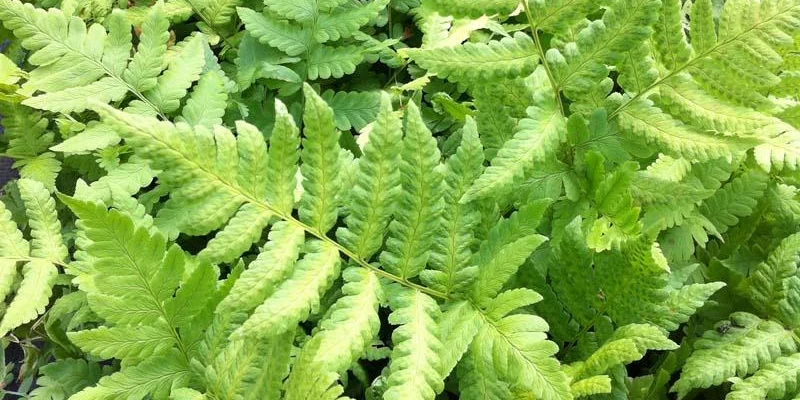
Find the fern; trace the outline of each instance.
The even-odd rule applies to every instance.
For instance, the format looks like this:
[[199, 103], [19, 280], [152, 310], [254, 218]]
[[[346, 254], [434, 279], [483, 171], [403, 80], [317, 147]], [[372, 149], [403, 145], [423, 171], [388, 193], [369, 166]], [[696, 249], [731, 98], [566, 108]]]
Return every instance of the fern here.
[[651, 399], [690, 398], [773, 399], [798, 397], [797, 332], [800, 320], [798, 160], [800, 7], [794, 0], [547, 0], [370, 0], [298, 0], [294, 1], [184, 0], [123, 4], [100, 0], [0, 0], [0, 157], [10, 158], [21, 177], [3, 184], [0, 196], [0, 332], [5, 336], [8, 376], [0, 385], [4, 395], [42, 399], [332, 399]]
[[59, 273], [58, 266], [62, 265], [67, 255], [67, 249], [63, 242], [60, 223], [55, 208], [55, 203], [46, 189], [40, 182], [21, 178], [18, 182], [21, 197], [25, 203], [31, 238], [30, 241], [25, 240], [11, 219], [11, 214], [4, 206], [0, 205], [0, 214], [4, 236], [2, 243], [0, 259], [3, 269], [3, 274], [0, 288], [5, 298], [11, 293], [17, 277], [16, 263], [24, 262], [21, 272], [22, 277], [12, 299], [6, 306], [0, 325], [3, 336], [16, 328], [31, 321], [44, 312], [52, 292], [54, 281]]

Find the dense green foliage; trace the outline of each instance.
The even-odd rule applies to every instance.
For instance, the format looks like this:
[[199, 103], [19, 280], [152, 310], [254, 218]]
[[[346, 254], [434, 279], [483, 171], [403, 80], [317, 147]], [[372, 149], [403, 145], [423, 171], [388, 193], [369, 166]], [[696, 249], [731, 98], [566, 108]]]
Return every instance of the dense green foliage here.
[[0, 333], [6, 353], [3, 394], [41, 400], [498, 399], [800, 399], [800, 43], [799, 0], [175, 0], [113, 2], [105, 0], [0, 0], [0, 156], [12, 158], [21, 178], [6, 185], [0, 198]]

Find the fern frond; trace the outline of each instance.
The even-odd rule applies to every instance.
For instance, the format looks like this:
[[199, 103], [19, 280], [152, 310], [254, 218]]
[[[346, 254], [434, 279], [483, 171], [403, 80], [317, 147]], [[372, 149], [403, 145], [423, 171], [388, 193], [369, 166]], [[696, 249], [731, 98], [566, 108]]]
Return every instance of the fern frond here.
[[376, 115], [380, 112], [382, 103], [382, 95], [375, 92], [336, 92], [328, 90], [321, 94], [322, 97], [333, 110], [337, 128], [343, 131], [353, 128], [359, 131], [371, 122], [376, 119]]
[[658, 61], [669, 70], [686, 63], [694, 55], [684, 32], [681, 1], [677, 0], [667, 0], [662, 2], [658, 16], [658, 20], [654, 25], [654, 29], [653, 36], [655, 44], [654, 48], [657, 49]]
[[443, 191], [444, 207], [442, 214], [443, 224], [435, 236], [429, 262], [431, 269], [421, 272], [420, 277], [427, 286], [446, 294], [463, 291], [474, 277], [477, 270], [470, 263], [475, 242], [473, 230], [480, 220], [480, 214], [475, 204], [461, 204], [459, 200], [483, 170], [483, 153], [475, 122], [471, 117], [467, 117], [462, 133], [461, 143], [455, 154], [449, 158], [445, 166]]
[[66, 399], [85, 388], [94, 385], [108, 371], [95, 362], [88, 362], [82, 359], [64, 358], [40, 367], [40, 375], [36, 381], [38, 387], [29, 393], [33, 399], [49, 400], [53, 398], [59, 398]]
[[442, 346], [438, 356], [440, 363], [440, 376], [444, 377], [450, 374], [468, 350], [472, 341], [485, 322], [480, 313], [466, 299], [452, 304], [444, 310], [439, 321], [439, 335]]
[[605, 375], [601, 375], [597, 376], [594, 376], [574, 382], [570, 384], [570, 390], [574, 397], [577, 398], [589, 396], [596, 394], [604, 394], [612, 392], [612, 384], [610, 376]]
[[689, 321], [690, 317], [695, 314], [698, 309], [702, 307], [713, 294], [726, 285], [724, 282], [713, 282], [703, 284], [701, 283], [686, 285], [670, 292], [665, 302], [666, 309], [663, 315], [653, 321], [655, 324], [668, 331], [675, 331], [683, 323]]
[[186, 0], [187, 3], [201, 15], [204, 20], [209, 22], [212, 27], [217, 27], [229, 23], [236, 14], [237, 5], [238, 7], [241, 2], [240, 0]]
[[[11, 330], [32, 320], [44, 312], [52, 292], [52, 287], [58, 271], [54, 265], [46, 261], [40, 260], [33, 260], [24, 265], [22, 271], [22, 279], [13, 300], [9, 303], [0, 323], [0, 335], [4, 336]], [[13, 268], [13, 264], [3, 266]]]
[[740, 218], [749, 216], [754, 210], [758, 201], [764, 194], [767, 188], [768, 175], [756, 169], [750, 169], [743, 174], [733, 179], [700, 205], [699, 210], [716, 228], [721, 233], [725, 233], [728, 228], [737, 224]]
[[[159, 58], [159, 46], [155, 44], [163, 37], [163, 33], [151, 31], [164, 27], [163, 22], [154, 11], [152, 24], [148, 23], [147, 45], [143, 47], [146, 53], [131, 64], [134, 68], [133, 74], [125, 75], [131, 46], [130, 27], [119, 13], [112, 14], [109, 33], [98, 23], [87, 28], [83, 21], [76, 17], [70, 17], [56, 9], [46, 12], [15, 0], [5, 0], [0, 5], [0, 16], [5, 26], [13, 31], [23, 41], [23, 45], [34, 53], [29, 61], [38, 67], [30, 75], [26, 86], [31, 92], [40, 91], [45, 93], [24, 101], [31, 106], [57, 112], [83, 111], [89, 107], [92, 101], [108, 102], [121, 100], [128, 94], [134, 95], [144, 111], [155, 113], [163, 111], [151, 101], [150, 95], [132, 85], [128, 79], [141, 86], [152, 85], [152, 63], [158, 63], [154, 59]], [[163, 79], [164, 83], [170, 83], [175, 79]], [[142, 75], [143, 81], [135, 79], [138, 74]], [[154, 35], [151, 43], [150, 32]]]
[[459, 365], [458, 370], [460, 395], [464, 400], [493, 399], [507, 399], [513, 397], [508, 384], [500, 380], [494, 372], [491, 364], [486, 363], [479, 359], [479, 355], [470, 350], [465, 356], [463, 360]]
[[533, 72], [538, 62], [537, 50], [533, 41], [529, 36], [518, 32], [512, 37], [507, 37], [497, 41], [491, 41], [487, 44], [481, 43], [468, 43], [458, 46], [433, 49], [406, 49], [402, 51], [412, 60], [430, 73], [435, 74], [441, 78], [462, 83], [468, 83], [493, 80], [504, 77], [509, 78], [520, 76], [526, 76]]
[[549, 33], [559, 33], [564, 32], [573, 27], [597, 6], [590, 1], [586, 0], [559, 0], [555, 1], [537, 0], [529, 1], [529, 6], [534, 28]]
[[151, 392], [166, 398], [172, 386], [185, 386], [190, 377], [189, 369], [180, 355], [173, 352], [150, 358], [136, 365], [131, 366], [120, 372], [101, 378], [97, 385], [83, 390], [69, 398], [75, 400], [109, 400], [121, 398], [132, 398], [141, 399]]
[[622, 131], [651, 145], [655, 145], [677, 157], [681, 157], [695, 161], [703, 161], [723, 157], [729, 158], [735, 155], [741, 154], [748, 149], [753, 147], [759, 142], [753, 138], [717, 135], [702, 132], [691, 126], [680, 122], [653, 105], [650, 100], [637, 100], [618, 114], [618, 122]]
[[297, 150], [300, 145], [299, 131], [285, 106], [277, 99], [275, 103], [276, 119], [270, 140], [269, 155], [267, 159], [268, 183], [265, 190], [266, 199], [279, 211], [287, 213], [293, 209], [296, 184], [297, 162], [299, 158]]
[[53, 153], [47, 151], [54, 141], [54, 133], [48, 130], [48, 120], [43, 117], [42, 113], [15, 102], [0, 101], [0, 112], [3, 116], [2, 123], [4, 130], [4, 134], [7, 138], [6, 154], [18, 160], [12, 166], [19, 171], [21, 177], [35, 180], [40, 182], [51, 191], [55, 190], [56, 177], [62, 168], [61, 163]]
[[272, 337], [293, 329], [301, 321], [307, 318], [309, 314], [319, 306], [321, 296], [330, 286], [339, 273], [340, 260], [338, 249], [324, 242], [316, 241], [306, 242], [306, 255], [297, 264], [288, 279], [279, 285], [275, 290], [232, 335], [232, 339], [250, 336], [265, 338]]
[[404, 278], [414, 277], [424, 269], [428, 261], [428, 251], [432, 245], [432, 240], [443, 205], [443, 200], [437, 196], [442, 184], [442, 175], [439, 166], [440, 154], [434, 138], [422, 119], [418, 108], [413, 103], [408, 105], [405, 117], [405, 134], [400, 165], [400, 192], [398, 196], [398, 202], [393, 221], [389, 224], [385, 250], [381, 253], [380, 260], [382, 265], [387, 271]]
[[679, 379], [670, 390], [678, 392], [679, 397], [684, 397], [692, 388], [705, 388], [723, 383], [726, 379], [737, 376], [741, 377], [751, 374], [761, 367], [773, 361], [782, 354], [796, 351], [796, 346], [792, 340], [791, 333], [775, 322], [760, 319], [752, 314], [738, 312], [730, 315], [730, 322], [723, 322], [726, 327], [723, 333], [715, 329], [705, 332], [702, 338], [695, 343], [695, 350], [687, 360]]
[[294, 368], [287, 381], [285, 399], [289, 400], [310, 399], [336, 399], [343, 391], [335, 382], [353, 362], [359, 358], [378, 332], [380, 325], [377, 313], [378, 306], [384, 296], [377, 276], [369, 271], [357, 268], [349, 268], [342, 274], [346, 282], [342, 289], [344, 296], [334, 304], [328, 317], [320, 323], [320, 330], [308, 341], [304, 344], [294, 363]]
[[487, 239], [481, 243], [480, 250], [473, 256], [473, 264], [478, 267], [478, 274], [472, 285], [471, 298], [479, 304], [493, 298], [499, 293], [506, 281], [516, 273], [519, 267], [538, 246], [545, 242], [547, 238], [536, 233], [536, 228], [548, 206], [548, 201], [538, 201], [523, 207], [506, 219], [502, 219], [489, 230]]
[[7, 257], [9, 261], [14, 261], [28, 257], [30, 253], [30, 245], [28, 241], [24, 239], [22, 232], [18, 229], [12, 218], [12, 213], [9, 211], [4, 203], [0, 202], [0, 255], [5, 258]]
[[178, 54], [174, 56], [162, 75], [158, 77], [156, 86], [145, 94], [150, 102], [162, 113], [172, 113], [180, 107], [180, 100], [186, 96], [188, 90], [194, 82], [198, 80], [206, 63], [204, 51], [204, 46], [207, 46], [205, 37], [201, 34], [187, 39]]
[[[500, 197], [506, 194], [501, 189], [507, 190], [522, 179], [531, 169], [554, 152], [556, 148], [566, 137], [566, 121], [552, 97], [552, 91], [548, 89], [542, 89], [536, 94], [537, 105], [528, 108], [526, 118], [520, 120], [513, 137], [505, 143], [492, 160], [491, 164], [464, 195], [461, 201], [466, 203], [475, 199], [483, 198], [487, 196]], [[545, 81], [543, 69], [539, 69], [536, 76], [539, 81]]]
[[164, 60], [167, 50], [167, 43], [169, 39], [169, 22], [159, 6], [151, 7], [141, 27], [141, 33], [137, 50], [123, 74], [124, 80], [137, 91], [143, 92], [153, 89], [157, 84], [157, 79], [164, 67]]
[[573, 379], [585, 379], [590, 377], [607, 373], [612, 368], [620, 364], [625, 365], [641, 359], [648, 350], [674, 350], [679, 346], [667, 338], [657, 327], [647, 324], [630, 324], [618, 328], [609, 339], [584, 361], [578, 363], [571, 372]]
[[474, 339], [471, 351], [479, 358], [478, 363], [486, 363], [492, 366], [499, 379], [510, 385], [544, 400], [563, 399], [572, 399], [566, 375], [561, 370], [558, 360], [553, 357], [559, 347], [554, 343], [546, 340], [547, 323], [538, 316], [521, 314], [516, 314], [497, 320], [489, 320]]
[[488, 15], [499, 14], [505, 16], [511, 14], [520, 4], [514, 0], [486, 0], [472, 3], [468, 2], [463, 2], [455, 0], [434, 0], [430, 2], [434, 9], [446, 15], [451, 15], [471, 17], [479, 17], [483, 15]]
[[372, 20], [389, 4], [389, 0], [377, 0], [362, 4], [354, 2], [348, 2], [339, 8], [335, 14], [323, 13], [319, 14], [313, 26], [312, 36], [317, 43], [324, 43], [330, 41], [334, 41], [353, 36], [363, 26]]
[[595, 300], [596, 308], [604, 310], [617, 324], [641, 323], [662, 314], [665, 306], [663, 302], [667, 299], [666, 282], [665, 278], [666, 272], [655, 258], [653, 246], [643, 240], [625, 245], [620, 252], [606, 251], [595, 254], [595, 280], [602, 294]]
[[513, 79], [505, 79], [494, 82], [492, 84], [476, 85], [470, 91], [479, 114], [475, 116], [481, 141], [485, 150], [486, 159], [491, 161], [507, 141], [512, 138], [519, 119], [526, 117], [526, 110], [530, 97], [529, 87], [524, 82], [522, 78], [517, 77]]
[[578, 217], [569, 223], [565, 228], [560, 240], [555, 244], [553, 254], [554, 264], [559, 267], [550, 269], [548, 273], [553, 291], [557, 294], [558, 299], [576, 320], [585, 326], [590, 323], [597, 313], [585, 305], [591, 304], [597, 294], [593, 289], [595, 287], [594, 272], [592, 268], [593, 252], [589, 249], [581, 229], [582, 220]]
[[273, 47], [277, 48], [291, 56], [296, 56], [308, 51], [310, 39], [307, 32], [298, 27], [287, 22], [275, 19], [271, 17], [247, 8], [238, 7], [237, 10], [239, 16], [244, 23], [248, 32], [262, 43], [268, 44]]
[[268, 224], [272, 217], [271, 213], [267, 212], [253, 204], [249, 203], [242, 206], [236, 214], [230, 219], [225, 227], [217, 233], [214, 237], [198, 255], [199, 259], [213, 264], [230, 262], [237, 258], [251, 247], [253, 243], [259, 240], [263, 230]]
[[353, 45], [333, 47], [335, 46], [317, 45], [309, 52], [307, 64], [307, 75], [309, 79], [314, 80], [318, 79], [339, 78], [355, 72], [356, 67], [363, 59], [363, 49]]
[[184, 121], [191, 125], [202, 125], [212, 129], [214, 125], [221, 125], [227, 104], [227, 90], [225, 86], [226, 77], [222, 71], [209, 71], [202, 74], [190, 96], [186, 101], [186, 105], [182, 109], [182, 116], [178, 121]]
[[253, 399], [276, 400], [280, 399], [280, 389], [282, 381], [288, 374], [293, 335], [289, 332], [278, 336], [267, 341], [249, 338], [232, 342], [215, 358], [212, 366], [207, 368], [205, 372], [208, 393], [219, 399]]
[[61, 234], [61, 225], [55, 207], [55, 202], [43, 184], [37, 181], [26, 179], [20, 179], [17, 183], [20, 193], [26, 207], [26, 212], [31, 229], [30, 255], [47, 260], [53, 263], [60, 263], [66, 259], [68, 252]]
[[442, 346], [439, 336], [439, 321], [441, 313], [438, 305], [433, 299], [418, 291], [398, 286], [394, 286], [389, 294], [390, 306], [394, 311], [389, 317], [389, 322], [394, 325], [401, 325], [391, 334], [394, 345], [387, 381], [388, 387], [383, 397], [387, 399], [433, 399], [444, 387], [443, 376], [440, 375], [440, 361], [437, 354]]
[[345, 219], [346, 227], [337, 229], [337, 237], [341, 243], [364, 259], [369, 259], [381, 247], [383, 233], [388, 224], [400, 190], [399, 183], [400, 173], [396, 168], [400, 160], [402, 129], [400, 119], [394, 114], [388, 95], [382, 95], [380, 110], [369, 134], [368, 139], [362, 150], [363, 155], [358, 160], [354, 186], [347, 199], [351, 204], [350, 213]]
[[800, 262], [800, 234], [793, 234], [781, 240], [777, 247], [769, 253], [767, 260], [758, 264], [747, 279], [743, 281], [742, 287], [751, 303], [761, 312], [768, 313], [774, 312], [780, 301], [786, 297], [786, 280], [797, 275], [797, 267]]
[[103, 327], [76, 332], [70, 332], [69, 340], [91, 355], [105, 359], [116, 358], [121, 360], [130, 359], [143, 359], [157, 353], [161, 353], [173, 345], [173, 337], [168, 325], [162, 322], [157, 322], [151, 325]]
[[304, 241], [304, 231], [298, 227], [282, 222], [278, 222], [271, 229], [268, 241], [257, 257], [248, 267], [234, 284], [229, 293], [218, 305], [217, 314], [222, 316], [237, 311], [249, 312], [261, 303], [274, 291], [275, 287], [291, 270], [299, 255], [300, 249]]
[[583, 95], [591, 92], [592, 88], [608, 75], [607, 65], [615, 65], [621, 62], [624, 51], [639, 46], [652, 32], [651, 26], [656, 21], [659, 2], [650, 0], [625, 0], [615, 2], [607, 8], [601, 20], [594, 21], [581, 31], [577, 38], [577, 42], [567, 44], [562, 54], [558, 50], [552, 49], [547, 52], [547, 61], [552, 65], [555, 82], [570, 99], [578, 99]]
[[796, 353], [789, 356], [776, 358], [774, 362], [767, 364], [761, 368], [753, 375], [741, 381], [736, 382], [732, 387], [732, 391], [726, 396], [726, 400], [742, 400], [758, 398], [773, 399], [781, 399], [797, 392], [800, 375], [800, 354]]
[[17, 273], [16, 261], [27, 261], [22, 270], [22, 277], [13, 299], [8, 303], [0, 324], [0, 335], [4, 336], [10, 331], [32, 320], [45, 311], [51, 295], [54, 282], [58, 274], [57, 264], [61, 264], [67, 256], [68, 252], [61, 234], [61, 227], [55, 207], [55, 203], [42, 183], [27, 179], [19, 179], [17, 183], [20, 195], [24, 203], [30, 229], [31, 239], [30, 243], [24, 239], [10, 218], [9, 214], [4, 205], [0, 209], [0, 230], [5, 234], [4, 239], [0, 240], [0, 260], [4, 269], [0, 282], [0, 291], [5, 295], [11, 291]]
[[336, 129], [333, 116], [333, 112], [324, 101], [307, 83], [304, 87], [305, 102], [303, 151], [301, 155], [303, 162], [301, 169], [304, 193], [301, 199], [299, 211], [301, 220], [316, 229], [321, 233], [327, 232], [334, 224], [337, 218], [337, 197], [342, 189], [341, 178], [339, 174], [341, 169], [340, 160], [339, 133]]

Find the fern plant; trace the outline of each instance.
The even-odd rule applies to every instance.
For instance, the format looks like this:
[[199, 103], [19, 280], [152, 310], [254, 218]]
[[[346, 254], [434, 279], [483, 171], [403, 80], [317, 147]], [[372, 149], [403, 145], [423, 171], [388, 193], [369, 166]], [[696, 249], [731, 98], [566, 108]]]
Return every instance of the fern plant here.
[[798, 58], [800, 4], [793, 0], [522, 0], [299, 0], [295, 1], [179, 0], [140, 2], [0, 0], [0, 61], [0, 156], [13, 158], [22, 178], [6, 184], [0, 197], [0, 332], [20, 373], [2, 386], [3, 394], [36, 399], [254, 399], [778, 399], [799, 397], [800, 241]]

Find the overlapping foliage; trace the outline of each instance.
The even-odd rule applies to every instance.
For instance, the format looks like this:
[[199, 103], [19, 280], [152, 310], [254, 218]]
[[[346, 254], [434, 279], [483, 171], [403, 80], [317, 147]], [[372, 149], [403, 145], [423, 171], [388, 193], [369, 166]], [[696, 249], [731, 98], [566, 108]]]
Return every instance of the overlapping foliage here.
[[8, 358], [3, 394], [41, 400], [150, 399], [542, 399], [779, 399], [800, 397], [800, 174], [800, 3], [794, 0], [263, 0], [173, 0], [119, 3], [98, 0], [0, 0], [0, 155], [14, 159], [21, 178], [4, 186], [0, 204], [0, 329]]

